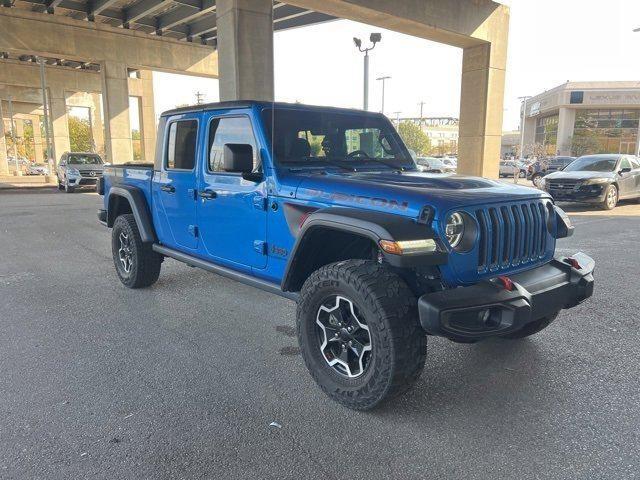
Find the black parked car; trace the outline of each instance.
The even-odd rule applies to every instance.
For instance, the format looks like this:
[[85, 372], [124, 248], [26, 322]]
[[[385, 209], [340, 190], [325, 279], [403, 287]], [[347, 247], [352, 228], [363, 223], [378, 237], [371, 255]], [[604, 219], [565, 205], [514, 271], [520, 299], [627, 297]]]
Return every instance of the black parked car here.
[[553, 172], [547, 175], [542, 179], [542, 187], [550, 193], [556, 201], [570, 201], [597, 204], [605, 210], [613, 209], [620, 199], [640, 198], [640, 163], [636, 157], [627, 155], [615, 154], [600, 154], [580, 157], [560, 171]]
[[567, 156], [556, 156], [536, 161], [529, 166], [527, 172], [527, 178], [533, 182], [536, 187], [540, 188], [542, 178], [549, 173], [562, 170], [576, 159], [575, 157]]

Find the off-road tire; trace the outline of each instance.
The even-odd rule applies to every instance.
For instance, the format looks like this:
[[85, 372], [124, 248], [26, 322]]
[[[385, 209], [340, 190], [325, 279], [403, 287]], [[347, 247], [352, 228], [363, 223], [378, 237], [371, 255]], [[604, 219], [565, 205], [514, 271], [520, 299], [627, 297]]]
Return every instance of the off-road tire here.
[[[600, 205], [600, 208], [604, 210], [611, 210], [616, 207], [619, 199], [618, 196], [618, 190], [615, 184], [609, 184], [605, 190], [604, 199]], [[611, 194], [615, 195], [615, 200], [611, 202], [609, 198]], [[613, 193], [610, 192], [613, 190]]]
[[529, 323], [522, 329], [512, 333], [503, 335], [502, 337], [508, 339], [520, 339], [528, 337], [537, 333], [541, 331], [551, 324], [556, 318], [559, 312], [555, 312], [557, 313], [551, 315]]
[[[368, 410], [379, 404], [382, 400], [406, 392], [420, 376], [426, 359], [426, 334], [419, 325], [416, 299], [403, 280], [381, 264], [366, 260], [347, 260], [327, 265], [314, 272], [306, 281], [301, 290], [297, 308], [297, 333], [302, 356], [313, 379], [330, 398], [347, 407], [358, 410]], [[349, 378], [341, 375], [329, 366], [319, 347], [316, 323], [317, 312], [324, 299], [337, 294], [350, 298], [357, 306], [369, 328], [372, 350], [368, 366], [359, 378]]]
[[[143, 243], [133, 214], [124, 214], [117, 217], [112, 228], [112, 254], [115, 267], [118, 276], [121, 282], [129, 288], [142, 288], [147, 287], [155, 283], [159, 276], [163, 259], [161, 255], [153, 251], [150, 244]], [[120, 232], [124, 232], [130, 240], [131, 252], [131, 262], [130, 271], [126, 272], [119, 257], [120, 241]]]

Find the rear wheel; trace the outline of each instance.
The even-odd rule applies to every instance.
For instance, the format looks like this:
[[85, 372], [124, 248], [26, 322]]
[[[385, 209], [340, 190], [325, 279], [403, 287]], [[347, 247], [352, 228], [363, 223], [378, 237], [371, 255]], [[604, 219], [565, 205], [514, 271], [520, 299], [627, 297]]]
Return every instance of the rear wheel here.
[[515, 332], [501, 336], [504, 338], [511, 339], [519, 339], [528, 337], [537, 333], [544, 329], [548, 326], [557, 318], [558, 312], [551, 315], [529, 323], [525, 325], [525, 327]]
[[133, 214], [124, 214], [116, 218], [112, 231], [112, 255], [117, 274], [121, 282], [129, 288], [140, 288], [147, 287], [156, 282], [159, 276], [162, 262], [162, 256], [152, 250], [151, 245], [147, 243], [143, 243]]
[[347, 260], [322, 267], [311, 275], [302, 287], [297, 310], [297, 333], [303, 359], [314, 380], [329, 397], [347, 407], [359, 410], [371, 409], [386, 398], [406, 392], [420, 376], [426, 357], [426, 336], [418, 322], [417, 301], [403, 280], [383, 266], [373, 261], [359, 260]]
[[611, 210], [616, 207], [618, 200], [618, 191], [615, 185], [611, 184], [606, 188], [603, 202], [601, 204], [601, 208], [605, 210]]

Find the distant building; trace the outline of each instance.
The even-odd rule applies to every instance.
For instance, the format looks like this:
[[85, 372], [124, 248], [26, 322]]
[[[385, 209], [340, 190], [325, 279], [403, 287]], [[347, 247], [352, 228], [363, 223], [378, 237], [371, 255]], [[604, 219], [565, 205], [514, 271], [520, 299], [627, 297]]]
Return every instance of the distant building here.
[[501, 158], [517, 157], [519, 153], [518, 150], [520, 142], [521, 135], [519, 129], [514, 131], [505, 131], [502, 133], [501, 150], [500, 154]]
[[458, 131], [459, 119], [452, 117], [408, 117], [406, 118], [398, 118], [399, 122], [410, 122], [420, 126], [423, 132], [429, 137], [431, 144], [431, 154], [436, 155], [446, 155], [450, 154], [457, 155], [458, 149], [458, 139], [459, 135]]
[[525, 118], [524, 132], [525, 154], [531, 154], [542, 146], [547, 155], [580, 155], [590, 153], [612, 153], [635, 154], [640, 113], [640, 82], [630, 81], [613, 81], [609, 82], [568, 82], [527, 100]]

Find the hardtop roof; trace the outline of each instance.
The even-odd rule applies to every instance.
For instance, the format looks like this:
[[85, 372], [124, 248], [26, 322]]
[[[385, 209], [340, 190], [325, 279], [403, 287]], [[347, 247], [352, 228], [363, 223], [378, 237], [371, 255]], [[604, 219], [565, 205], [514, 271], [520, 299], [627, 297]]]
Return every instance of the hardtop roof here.
[[165, 111], [160, 115], [164, 117], [179, 114], [194, 112], [200, 112], [213, 110], [239, 108], [251, 108], [255, 106], [266, 108], [279, 108], [322, 111], [329, 112], [338, 112], [347, 113], [366, 114], [374, 116], [379, 116], [383, 114], [376, 112], [371, 112], [358, 109], [352, 109], [336, 107], [303, 104], [299, 103], [274, 102], [251, 100], [237, 100], [194, 105], [181, 107]]

